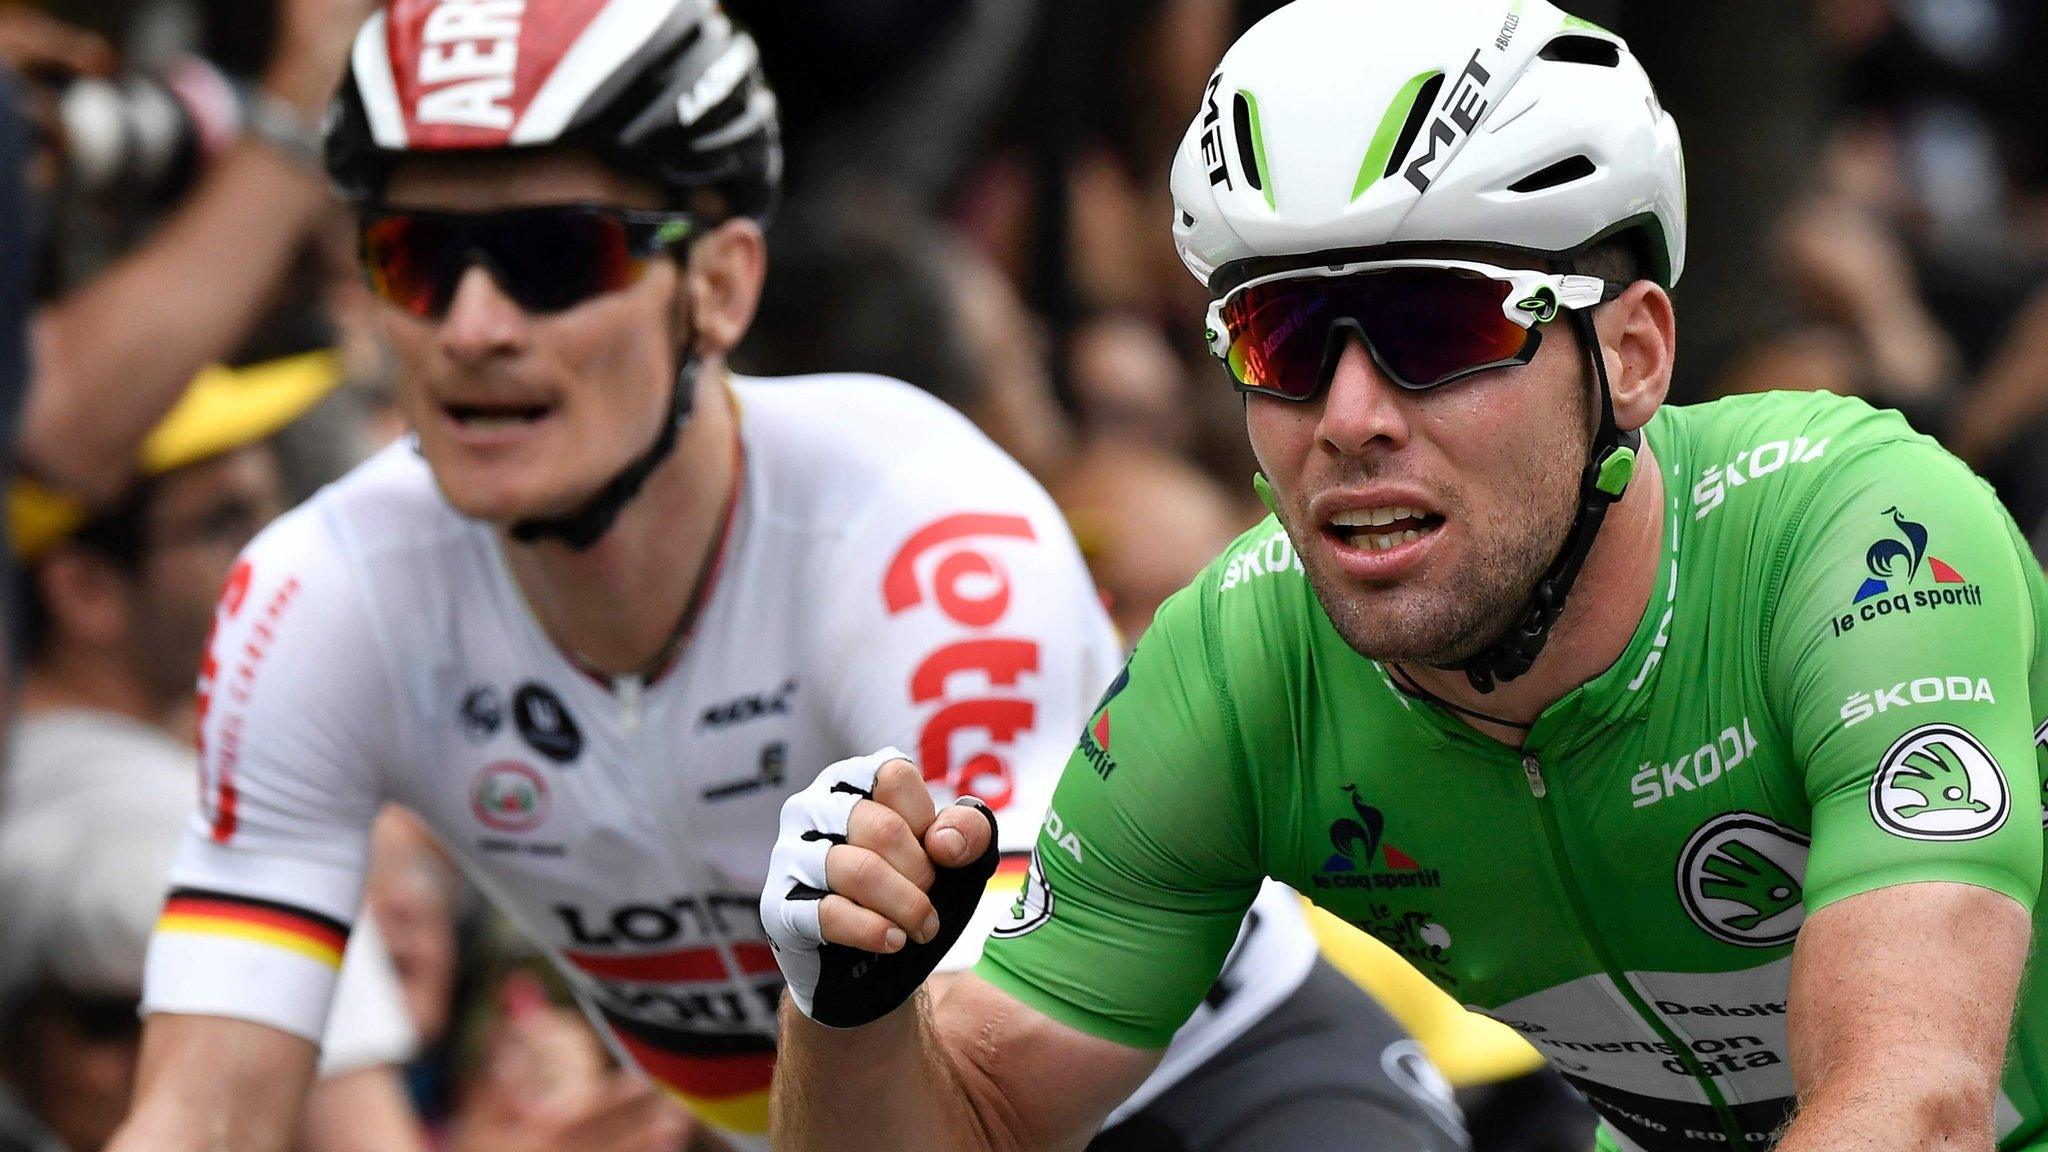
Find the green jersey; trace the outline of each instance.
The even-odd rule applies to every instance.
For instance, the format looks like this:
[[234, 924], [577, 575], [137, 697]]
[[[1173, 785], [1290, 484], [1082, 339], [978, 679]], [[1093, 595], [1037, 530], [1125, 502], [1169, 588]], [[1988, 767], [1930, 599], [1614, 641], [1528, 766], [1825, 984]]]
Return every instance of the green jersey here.
[[[1134, 1046], [1161, 1047], [1210, 987], [1263, 876], [1277, 877], [1399, 952], [1454, 998], [1515, 1028], [1594, 1103], [1607, 1146], [1670, 1152], [1766, 1145], [1793, 1103], [1785, 1008], [1794, 942], [1807, 914], [1857, 893], [1919, 880], [1970, 883], [2034, 906], [2044, 861], [2036, 724], [2047, 695], [2048, 587], [2018, 531], [1983, 482], [1896, 416], [1827, 395], [1779, 394], [1663, 410], [1645, 431], [1669, 495], [1655, 592], [1620, 660], [1544, 712], [1520, 749], [1485, 738], [1436, 705], [1409, 695], [1337, 635], [1314, 595], [1284, 532], [1268, 519], [1168, 603], [1093, 717], [1051, 803], [1026, 890], [977, 970], [1020, 1000], [1080, 1030]], [[2048, 1138], [2048, 980], [2029, 979], [1996, 1118], [2005, 1148]]]

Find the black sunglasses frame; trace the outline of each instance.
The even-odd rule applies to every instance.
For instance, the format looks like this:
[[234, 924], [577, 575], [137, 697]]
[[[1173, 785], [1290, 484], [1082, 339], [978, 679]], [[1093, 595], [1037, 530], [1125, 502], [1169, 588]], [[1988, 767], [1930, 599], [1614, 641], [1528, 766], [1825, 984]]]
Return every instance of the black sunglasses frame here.
[[478, 213], [374, 209], [363, 212], [358, 219], [358, 250], [365, 275], [375, 295], [424, 320], [444, 318], [457, 286], [470, 267], [481, 265], [508, 296], [528, 311], [543, 315], [560, 313], [603, 294], [604, 288], [560, 304], [540, 299], [481, 244], [472, 248], [455, 271], [439, 270], [444, 283], [438, 283], [427, 315], [381, 288], [372, 251], [371, 230], [380, 222], [395, 220], [472, 229], [481, 235], [514, 233], [522, 222], [552, 221], [567, 216], [593, 217], [622, 224], [628, 260], [646, 261], [664, 253], [683, 252], [708, 229], [703, 218], [688, 212], [621, 209], [593, 203], [569, 203]]

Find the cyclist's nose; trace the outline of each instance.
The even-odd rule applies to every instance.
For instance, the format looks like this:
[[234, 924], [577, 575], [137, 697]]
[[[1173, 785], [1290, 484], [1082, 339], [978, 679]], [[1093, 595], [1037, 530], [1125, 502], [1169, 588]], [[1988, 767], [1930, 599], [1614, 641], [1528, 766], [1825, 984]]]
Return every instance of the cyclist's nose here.
[[528, 331], [527, 317], [519, 305], [506, 294], [481, 262], [470, 265], [459, 281], [439, 329], [439, 339], [450, 356], [460, 361], [476, 361], [524, 347]]
[[1409, 399], [1404, 390], [1390, 380], [1374, 361], [1358, 333], [1346, 331], [1343, 351], [1325, 393], [1318, 430], [1320, 440], [1342, 455], [1359, 455], [1377, 445], [1382, 449], [1396, 449], [1406, 444], [1410, 435], [1407, 407]]

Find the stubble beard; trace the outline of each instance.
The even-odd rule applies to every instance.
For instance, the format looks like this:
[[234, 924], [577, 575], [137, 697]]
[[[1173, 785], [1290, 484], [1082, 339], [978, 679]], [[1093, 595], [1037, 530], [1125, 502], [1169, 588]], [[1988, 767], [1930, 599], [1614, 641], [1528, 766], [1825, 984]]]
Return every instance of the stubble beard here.
[[1387, 588], [1366, 588], [1324, 563], [1317, 548], [1306, 548], [1296, 517], [1285, 518], [1311, 587], [1338, 635], [1357, 653], [1376, 661], [1453, 667], [1494, 645], [1522, 621], [1537, 581], [1558, 557], [1577, 511], [1579, 478], [1587, 450], [1587, 436], [1565, 436], [1566, 443], [1528, 450], [1516, 471], [1530, 479], [1523, 502], [1476, 522], [1467, 510], [1445, 509], [1462, 538], [1462, 554], [1453, 567]]

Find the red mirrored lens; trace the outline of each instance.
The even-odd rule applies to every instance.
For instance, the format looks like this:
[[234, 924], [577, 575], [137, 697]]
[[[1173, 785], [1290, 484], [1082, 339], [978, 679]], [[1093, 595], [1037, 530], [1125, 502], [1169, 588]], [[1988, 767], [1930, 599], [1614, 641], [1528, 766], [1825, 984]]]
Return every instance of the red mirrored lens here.
[[1242, 386], [1299, 400], [1313, 397], [1322, 386], [1332, 324], [1341, 320], [1355, 321], [1383, 367], [1401, 387], [1428, 388], [1480, 368], [1519, 361], [1533, 334], [1502, 312], [1512, 285], [1480, 274], [1455, 269], [1418, 267], [1370, 271], [1343, 277], [1306, 277], [1250, 286], [1227, 301], [1221, 313], [1230, 338], [1229, 365]]
[[541, 313], [560, 312], [602, 294], [630, 287], [644, 272], [650, 260], [637, 252], [629, 221], [602, 211], [582, 207], [473, 215], [396, 213], [373, 217], [362, 226], [363, 255], [372, 286], [379, 296], [422, 318], [432, 319], [444, 314], [464, 276], [472, 266], [482, 261], [502, 289], [525, 310]]
[[379, 296], [421, 318], [433, 317], [440, 309], [439, 282], [421, 255], [414, 219], [407, 217], [383, 217], [367, 222], [362, 231], [362, 254], [372, 287]]

